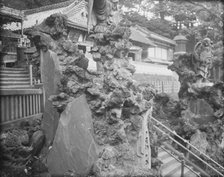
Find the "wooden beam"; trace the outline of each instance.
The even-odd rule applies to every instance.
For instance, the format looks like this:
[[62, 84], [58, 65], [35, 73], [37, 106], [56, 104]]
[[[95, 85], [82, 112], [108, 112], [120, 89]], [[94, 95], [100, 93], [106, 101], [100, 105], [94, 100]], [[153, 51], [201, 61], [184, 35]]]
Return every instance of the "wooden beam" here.
[[40, 114], [37, 114], [25, 117], [15, 120], [10, 121], [3, 123], [0, 124], [1, 129], [4, 130], [5, 130], [16, 127], [16, 126], [20, 126], [21, 122], [26, 120], [29, 121], [37, 119], [41, 119], [43, 114], [42, 113], [38, 113]]
[[37, 94], [41, 94], [43, 93], [42, 89], [0, 89], [0, 95], [5, 95], [3, 96], [10, 95], [24, 95]]

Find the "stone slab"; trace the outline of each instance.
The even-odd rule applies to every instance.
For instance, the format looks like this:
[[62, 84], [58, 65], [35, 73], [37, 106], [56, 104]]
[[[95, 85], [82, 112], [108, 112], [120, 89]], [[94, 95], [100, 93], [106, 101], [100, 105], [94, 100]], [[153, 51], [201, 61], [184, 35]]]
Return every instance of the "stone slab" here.
[[51, 101], [48, 100], [51, 95], [54, 95], [59, 93], [57, 84], [60, 82], [61, 74], [59, 66], [59, 62], [56, 53], [53, 52], [49, 50], [47, 52], [41, 51], [41, 79], [43, 84], [45, 95], [45, 103], [43, 117], [42, 124], [42, 128], [46, 137], [46, 145], [49, 146], [52, 144], [56, 131], [58, 123], [59, 118], [59, 114], [55, 108], [52, 105]]
[[58, 128], [56, 133], [52, 148], [48, 156], [47, 160], [49, 171], [52, 175], [60, 175], [64, 174], [69, 171], [71, 171], [79, 175], [84, 176], [88, 174], [97, 158], [96, 146], [92, 135], [93, 133], [91, 112], [87, 103], [86, 99], [84, 95], [83, 95], [68, 104], [66, 108], [62, 113], [60, 117]]

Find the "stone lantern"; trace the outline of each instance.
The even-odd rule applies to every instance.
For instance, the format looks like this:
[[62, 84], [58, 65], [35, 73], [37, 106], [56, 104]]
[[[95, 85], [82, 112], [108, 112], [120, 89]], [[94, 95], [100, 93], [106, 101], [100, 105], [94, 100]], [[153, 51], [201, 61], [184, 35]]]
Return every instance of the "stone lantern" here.
[[175, 46], [175, 50], [174, 55], [176, 56], [181, 54], [185, 54], [186, 52], [186, 46], [188, 39], [184, 36], [181, 34], [177, 34], [179, 35], [175, 36], [173, 40], [175, 41], [177, 45]]

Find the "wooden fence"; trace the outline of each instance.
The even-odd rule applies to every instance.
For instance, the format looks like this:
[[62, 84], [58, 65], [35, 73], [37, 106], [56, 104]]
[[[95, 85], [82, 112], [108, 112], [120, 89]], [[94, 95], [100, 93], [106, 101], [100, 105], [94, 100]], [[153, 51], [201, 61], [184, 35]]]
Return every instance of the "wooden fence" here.
[[13, 126], [16, 122], [16, 124], [26, 119], [31, 119], [38, 118], [42, 117], [44, 103], [43, 96], [43, 89], [39, 88], [32, 88], [30, 89], [9, 89], [1, 90], [0, 95], [1, 105], [0, 109], [1, 119], [1, 125], [2, 127], [6, 127]]
[[134, 74], [134, 79], [140, 83], [148, 83], [154, 86], [158, 93], [176, 94], [178, 93], [180, 88], [180, 84], [178, 80], [171, 76], [153, 75], [146, 74], [142, 74], [136, 73], [138, 74]]
[[165, 93], [169, 94], [173, 93], [177, 93], [179, 92], [180, 84], [176, 81], [164, 81], [156, 80], [154, 81], [149, 81], [147, 82], [151, 84], [155, 87], [159, 94], [160, 93]]

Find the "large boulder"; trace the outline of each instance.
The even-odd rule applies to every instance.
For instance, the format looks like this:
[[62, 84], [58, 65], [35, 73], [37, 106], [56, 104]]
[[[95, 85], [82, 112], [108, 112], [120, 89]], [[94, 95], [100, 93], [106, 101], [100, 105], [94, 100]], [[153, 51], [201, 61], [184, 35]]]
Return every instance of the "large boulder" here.
[[83, 176], [87, 175], [90, 171], [92, 166], [96, 160], [97, 156], [96, 146], [92, 134], [92, 121], [91, 112], [87, 103], [85, 96], [80, 96], [68, 104], [66, 108], [62, 113], [60, 118], [58, 127], [53, 144], [52, 149], [51, 149], [47, 159], [48, 167], [51, 174], [64, 174], [70, 171]]

